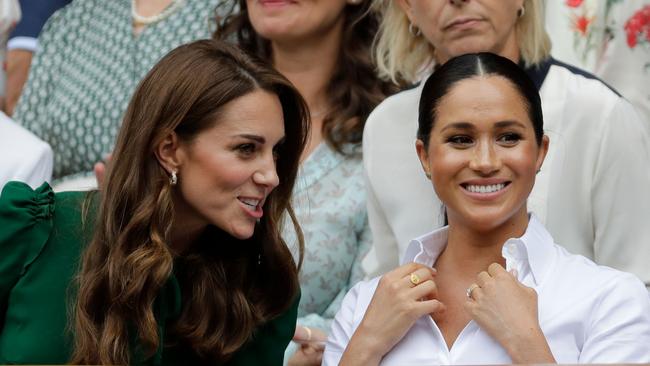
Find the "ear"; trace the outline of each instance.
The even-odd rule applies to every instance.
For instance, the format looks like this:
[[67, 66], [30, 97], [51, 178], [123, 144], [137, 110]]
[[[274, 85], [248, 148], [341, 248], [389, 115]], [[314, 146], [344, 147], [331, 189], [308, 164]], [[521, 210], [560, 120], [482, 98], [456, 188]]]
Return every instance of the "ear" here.
[[410, 22], [413, 23], [413, 11], [412, 7], [411, 0], [390, 0], [392, 1], [396, 1], [398, 5], [407, 16]]
[[425, 146], [423, 141], [419, 139], [417, 139], [415, 144], [416, 150], [418, 156], [423, 169], [426, 176], [430, 179], [431, 173], [429, 170], [429, 160], [428, 153]]
[[541, 146], [540, 146], [536, 163], [536, 171], [539, 171], [541, 168], [548, 151], [550, 142], [549, 138], [547, 135], [543, 135]]
[[170, 175], [172, 171], [178, 171], [182, 161], [182, 151], [178, 137], [174, 131], [170, 131], [164, 138], [155, 148], [154, 152], [159, 163]]

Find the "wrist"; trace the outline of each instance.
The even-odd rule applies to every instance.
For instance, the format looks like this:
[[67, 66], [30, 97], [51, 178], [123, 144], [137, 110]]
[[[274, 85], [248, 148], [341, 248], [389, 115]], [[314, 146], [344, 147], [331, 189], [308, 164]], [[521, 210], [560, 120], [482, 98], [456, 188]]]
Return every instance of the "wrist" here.
[[343, 356], [339, 365], [344, 366], [349, 366], [358, 365], [369, 366], [378, 365], [385, 353], [380, 345], [374, 341], [372, 336], [365, 335], [361, 332], [357, 331], [351, 338], [344, 352]]
[[538, 327], [531, 329], [523, 335], [513, 337], [502, 344], [511, 358], [513, 363], [519, 364], [532, 363], [556, 363], [547, 341], [541, 329]]

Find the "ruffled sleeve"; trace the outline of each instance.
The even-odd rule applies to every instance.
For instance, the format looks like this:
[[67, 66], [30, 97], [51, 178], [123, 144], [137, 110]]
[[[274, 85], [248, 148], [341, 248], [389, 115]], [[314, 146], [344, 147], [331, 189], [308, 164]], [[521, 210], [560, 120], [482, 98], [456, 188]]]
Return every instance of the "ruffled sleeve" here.
[[54, 212], [54, 192], [46, 182], [34, 191], [27, 184], [19, 182], [10, 182], [5, 185], [0, 196], [0, 304], [4, 303], [12, 287], [25, 272], [31, 263], [38, 257], [49, 238], [53, 225], [52, 221]]

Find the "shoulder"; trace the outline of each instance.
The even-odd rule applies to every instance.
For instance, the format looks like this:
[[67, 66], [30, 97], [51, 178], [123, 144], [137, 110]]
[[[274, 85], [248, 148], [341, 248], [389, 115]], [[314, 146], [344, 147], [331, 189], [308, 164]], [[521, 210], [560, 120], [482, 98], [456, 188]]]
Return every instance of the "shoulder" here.
[[401, 126], [409, 121], [405, 121], [406, 117], [411, 116], [417, 117], [417, 111], [423, 84], [421, 83], [408, 90], [402, 91], [387, 98], [378, 105], [370, 114], [365, 125], [365, 129], [381, 128], [387, 125]]
[[423, 85], [422, 83], [413, 88], [388, 97], [373, 110], [367, 119], [363, 134], [363, 143], [364, 165], [372, 158], [378, 158], [377, 153], [381, 156], [388, 154], [387, 158], [396, 158], [391, 150], [394, 148], [402, 149], [407, 145], [410, 153], [415, 138], [418, 125], [418, 109], [421, 92]]
[[[542, 99], [555, 97], [559, 100], [564, 99], [566, 103], [573, 104], [576, 100], [585, 102], [589, 105], [593, 105], [596, 101], [600, 103], [606, 103], [603, 107], [616, 103], [624, 101], [620, 93], [593, 74], [568, 64], [555, 60], [551, 60], [547, 75], [544, 79], [540, 92]], [[588, 110], [584, 105], [576, 105], [577, 108]]]
[[378, 286], [381, 276], [379, 276], [368, 280], [360, 281], [351, 288], [345, 296], [342, 303], [341, 308], [346, 308], [348, 312], [353, 318], [347, 321], [351, 321], [355, 324], [359, 324], [363, 317]]
[[[632, 274], [606, 266], [600, 265], [581, 255], [572, 254], [559, 245], [555, 244], [554, 249], [557, 259], [553, 275], [555, 279], [551, 285], [555, 294], [565, 293], [565, 299], [573, 299], [579, 302], [591, 302], [594, 306], [602, 302], [604, 298], [615, 296], [622, 301], [633, 300], [650, 309], [650, 300], [646, 289], [641, 280]], [[558, 298], [564, 297], [561, 294]]]
[[[644, 123], [639, 116], [632, 104], [623, 97], [613, 88], [597, 77], [583, 70], [553, 59], [540, 89], [540, 93], [544, 110], [545, 123], [550, 130], [559, 130], [569, 133], [569, 126], [581, 126], [579, 132], [595, 133], [595, 138], [605, 139], [608, 131], [615, 128], [626, 136], [638, 134], [645, 129]], [[589, 130], [582, 130], [582, 128], [589, 128]]]
[[25, 183], [13, 181], [6, 184], [0, 196], [0, 223], [6, 236], [10, 230], [14, 230], [16, 235], [22, 235], [29, 231], [18, 228], [33, 228], [42, 235], [48, 236], [50, 228], [57, 223], [73, 222], [73, 226], [78, 224], [81, 219], [81, 214], [84, 203], [88, 196], [89, 192], [63, 192], [55, 194], [48, 183], [43, 183], [40, 187], [33, 189]]

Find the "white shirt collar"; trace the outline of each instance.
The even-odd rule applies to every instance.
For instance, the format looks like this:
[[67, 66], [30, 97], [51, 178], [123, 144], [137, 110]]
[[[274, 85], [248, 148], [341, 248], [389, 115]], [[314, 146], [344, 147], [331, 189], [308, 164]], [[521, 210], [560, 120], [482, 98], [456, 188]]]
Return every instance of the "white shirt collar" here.
[[[529, 270], [535, 285], [539, 286], [547, 275], [553, 261], [553, 239], [544, 227], [533, 214], [529, 214], [529, 223], [525, 232], [521, 237], [507, 239], [502, 248], [502, 255], [506, 262], [507, 271], [514, 268], [518, 269], [520, 281], [524, 276], [526, 271]], [[448, 225], [414, 239], [410, 242], [404, 255], [402, 264], [414, 262], [432, 266], [447, 244], [448, 234]]]

